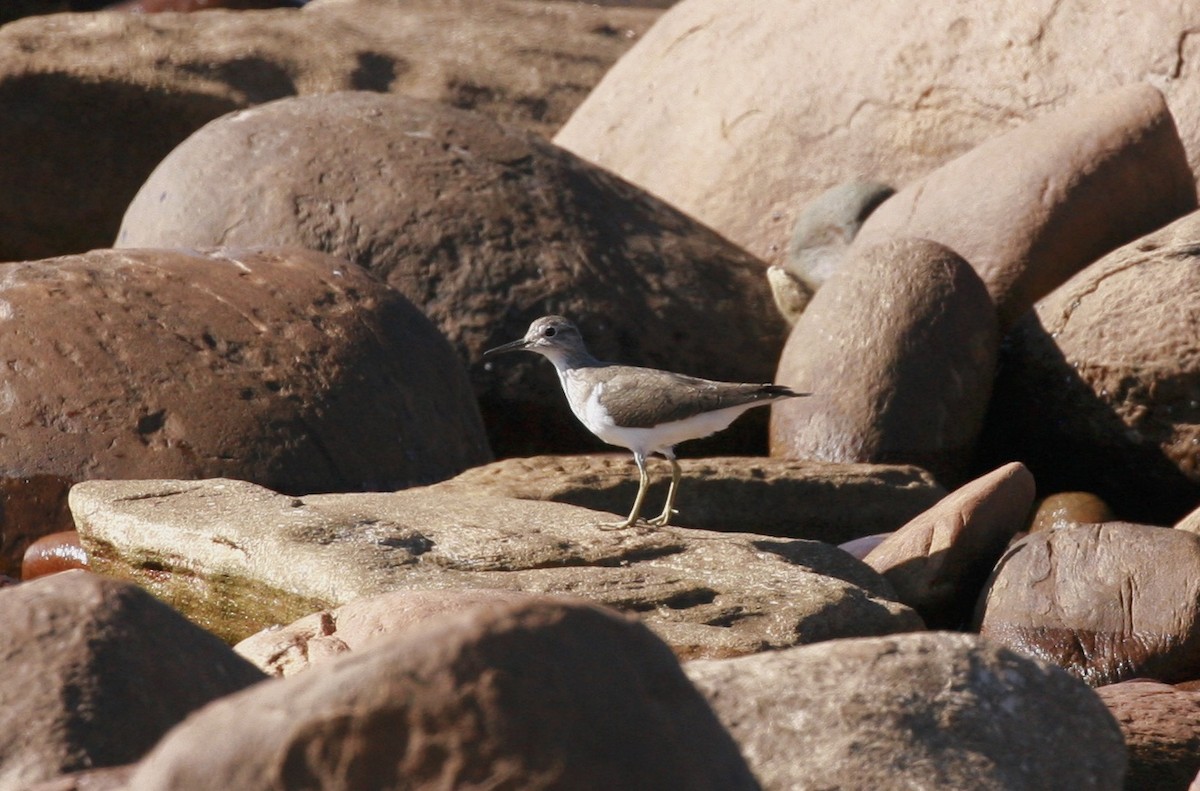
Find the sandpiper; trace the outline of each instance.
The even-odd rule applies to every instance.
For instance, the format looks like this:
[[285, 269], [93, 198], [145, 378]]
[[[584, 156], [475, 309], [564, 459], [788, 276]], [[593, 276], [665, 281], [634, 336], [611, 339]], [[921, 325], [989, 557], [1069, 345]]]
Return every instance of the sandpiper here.
[[576, 326], [565, 317], [550, 315], [534, 320], [523, 338], [486, 351], [485, 355], [516, 351], [531, 351], [546, 357], [554, 364], [572, 412], [595, 435], [606, 443], [631, 450], [640, 474], [640, 486], [628, 518], [610, 527], [625, 528], [637, 523], [649, 483], [645, 460], [653, 453], [662, 454], [672, 465], [672, 476], [664, 511], [649, 522], [654, 525], [667, 525], [671, 519], [681, 472], [673, 450], [679, 442], [705, 437], [727, 427], [746, 410], [782, 399], [810, 395], [779, 385], [713, 381], [662, 370], [603, 362], [590, 355]]

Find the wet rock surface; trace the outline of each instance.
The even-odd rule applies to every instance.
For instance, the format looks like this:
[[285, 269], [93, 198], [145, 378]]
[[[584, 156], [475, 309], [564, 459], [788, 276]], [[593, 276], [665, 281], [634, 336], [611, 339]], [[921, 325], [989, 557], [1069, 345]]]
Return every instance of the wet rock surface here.
[[1180, 530], [1117, 522], [1090, 525], [1076, 525], [1031, 534], [1012, 545], [997, 565], [981, 601], [978, 623], [979, 633], [1017, 650], [1052, 661], [1095, 687], [1137, 677], [1175, 683], [1200, 676], [1200, 536]]
[[729, 535], [679, 528], [603, 530], [611, 515], [556, 503], [536, 503], [428, 487], [387, 494], [285, 496], [239, 481], [86, 482], [72, 489], [71, 506], [94, 568], [104, 573], [134, 579], [217, 633], [238, 640], [262, 628], [369, 595], [398, 590], [487, 588], [580, 596], [629, 612], [635, 612], [683, 658], [729, 656], [835, 637], [919, 629], [921, 620], [909, 609], [892, 601], [890, 586], [868, 567], [826, 543], [743, 534]]

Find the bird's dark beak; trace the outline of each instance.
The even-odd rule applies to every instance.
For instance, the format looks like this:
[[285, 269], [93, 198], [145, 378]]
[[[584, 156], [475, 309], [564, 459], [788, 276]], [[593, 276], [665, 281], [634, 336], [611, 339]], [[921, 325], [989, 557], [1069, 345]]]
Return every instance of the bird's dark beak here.
[[485, 351], [482, 356], [486, 356], [510, 352], [524, 350], [528, 347], [528, 342], [523, 338]]

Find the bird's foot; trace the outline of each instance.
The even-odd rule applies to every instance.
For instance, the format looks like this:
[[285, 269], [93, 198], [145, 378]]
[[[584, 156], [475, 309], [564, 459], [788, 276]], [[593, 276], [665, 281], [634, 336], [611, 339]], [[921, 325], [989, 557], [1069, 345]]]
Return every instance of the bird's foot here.
[[671, 511], [665, 512], [657, 517], [647, 520], [647, 523], [651, 525], [661, 527], [669, 525], [670, 519], [678, 512], [674, 510], [669, 510]]
[[646, 520], [636, 519], [625, 519], [620, 522], [610, 523], [602, 523], [599, 527], [600, 530], [609, 531], [613, 531], [627, 529], [635, 526], [640, 523], [644, 523]]

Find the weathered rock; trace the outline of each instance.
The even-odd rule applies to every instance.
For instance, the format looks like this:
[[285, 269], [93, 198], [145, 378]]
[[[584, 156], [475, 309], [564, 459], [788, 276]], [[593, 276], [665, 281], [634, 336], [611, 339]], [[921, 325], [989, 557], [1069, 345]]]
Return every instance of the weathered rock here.
[[794, 328], [782, 354], [776, 381], [815, 395], [773, 405], [771, 420], [771, 455], [842, 462], [910, 463], [931, 470], [944, 485], [954, 485], [964, 478], [990, 394], [998, 340], [995, 311], [980, 279], [960, 257], [937, 243], [908, 238], [860, 250], [828, 279]]
[[1100, 701], [1086, 686], [1046, 663], [1026, 658], [971, 635], [928, 632], [890, 637], [841, 640], [729, 660], [689, 662], [684, 668], [738, 743], [765, 790], [797, 788], [1120, 789], [1127, 758], [1119, 729]]
[[138, 760], [170, 728], [199, 706], [263, 680], [263, 674], [219, 641], [137, 587], [80, 571], [70, 571], [0, 590], [0, 660], [5, 670], [0, 676], [0, 787], [16, 789], [66, 773], [95, 767], [116, 766]]
[[[571, 415], [552, 367], [532, 354], [484, 364], [482, 351], [521, 336], [535, 317], [554, 312], [574, 319], [597, 357], [734, 381], [769, 381], [787, 328], [772, 306], [763, 264], [673, 209], [537, 137], [476, 114], [402, 96], [349, 92], [285, 100], [222, 118], [196, 133], [164, 160], [132, 201], [120, 231], [119, 246], [288, 243], [325, 251], [366, 266], [423, 309], [468, 363], [494, 451], [501, 456], [594, 450], [604, 446]], [[765, 414], [751, 416], [699, 447], [730, 453], [763, 454]], [[330, 146], [332, 138], [354, 140], [353, 146]]]
[[8, 366], [0, 391], [7, 429], [0, 435], [0, 465], [12, 476], [56, 476], [61, 479], [231, 476], [294, 492], [395, 488], [440, 480], [490, 458], [480, 418], [465, 373], [442, 336], [410, 303], [354, 265], [310, 250], [218, 250], [203, 252], [184, 250], [105, 250], [45, 261], [1, 265], [0, 356]]
[[126, 766], [87, 770], [72, 773], [28, 787], [25, 791], [126, 791], [128, 782], [136, 765], [126, 765]]
[[239, 642], [233, 649], [268, 674], [274, 676], [292, 675], [350, 652], [360, 650], [395, 633], [433, 619], [444, 618], [454, 613], [486, 606], [503, 607], [527, 601], [534, 596], [522, 592], [485, 589], [481, 590], [400, 590], [354, 599], [343, 606], [307, 615], [285, 626], [269, 627]]
[[512, 606], [468, 611], [433, 622], [295, 678], [272, 682], [211, 705], [174, 731], [142, 762], [129, 783], [129, 791], [170, 788], [243, 790], [316, 787], [430, 790], [450, 787], [612, 789], [754, 789], [759, 788], [734, 744], [665, 646], [641, 625], [588, 604], [541, 600]]
[[659, 13], [644, 9], [602, 9], [576, 3], [407, 0], [403, 2], [311, 2], [303, 10], [215, 11], [199, 14], [93, 14], [24, 19], [0, 29], [0, 223], [6, 230], [0, 241], [0, 260], [40, 258], [110, 245], [125, 207], [155, 165], [180, 142], [208, 121], [233, 110], [288, 96], [346, 90], [392, 91], [476, 109], [546, 134], [552, 133], [603, 74]]
[[21, 568], [21, 580], [28, 580], [71, 569], [86, 569], [89, 565], [89, 561], [83, 549], [76, 531], [68, 530], [48, 534], [31, 543], [24, 555]]
[[1185, 791], [1200, 769], [1200, 692], [1182, 691], [1169, 685], [1147, 681], [1129, 681], [1097, 688], [1096, 692], [1112, 713], [1120, 726], [1129, 752], [1129, 767], [1124, 786], [1127, 791], [1154, 789], [1158, 791]]
[[566, 505], [472, 495], [435, 486], [386, 494], [283, 496], [241, 481], [93, 481], [72, 488], [71, 507], [94, 567], [104, 573], [132, 578], [217, 633], [236, 640], [263, 628], [361, 597], [397, 590], [454, 590], [487, 588], [576, 595], [638, 614], [683, 657], [736, 655], [839, 636], [887, 633], [921, 628], [919, 618], [909, 609], [890, 600], [891, 587], [870, 568], [825, 543], [742, 534], [727, 535], [677, 528], [614, 531], [599, 529], [612, 516]]
[[1083, 270], [1043, 300], [1007, 336], [999, 366], [985, 444], [990, 458], [1018, 459], [1027, 464], [1045, 491], [1089, 490], [1107, 501], [1123, 519], [1170, 525], [1196, 506], [1200, 490], [1200, 338], [1191, 317], [1200, 307], [1200, 213], [1193, 213], [1164, 229], [1116, 251]]
[[303, 5], [307, 0], [124, 0], [124, 2], [116, 2], [106, 6], [106, 10], [126, 11], [136, 13], [158, 13], [171, 12], [184, 13], [215, 9], [244, 10], [289, 7], [295, 8]]
[[1111, 521], [1103, 524], [1070, 526], [1031, 534], [1015, 543], [996, 567], [983, 597], [978, 626], [980, 633], [1020, 651], [1052, 661], [1094, 686], [1142, 677], [1168, 682], [1200, 678], [1200, 537], [1185, 531]]
[[[819, 193], [858, 174], [903, 186], [980, 144], [1073, 101], [1140, 80], [1161, 88], [1182, 132], [1193, 173], [1200, 170], [1200, 80], [1193, 79], [1197, 45], [1190, 32], [1200, 27], [1200, 7], [1163, 0], [1116, 0], [1100, 6], [1078, 2], [1032, 4], [1014, 0], [960, 6], [931, 0], [898, 4], [883, 2], [830, 5], [819, 0], [764, 0], [732, 6], [724, 0], [688, 0], [675, 5], [605, 76], [559, 132], [555, 142], [655, 193], [772, 264], [782, 260], [797, 213]], [[962, 210], [990, 197], [990, 185], [1004, 174], [986, 172]], [[1156, 177], [1139, 172], [1118, 190], [1124, 193]]]
[[1174, 528], [1200, 534], [1200, 507], [1189, 512], [1173, 526]]
[[785, 261], [768, 269], [768, 278], [777, 307], [789, 324], [794, 325], [817, 289], [837, 269], [866, 218], [895, 191], [892, 187], [875, 182], [862, 180], [843, 183], [824, 192], [807, 205], [797, 220]]
[[1011, 538], [1024, 528], [1035, 496], [1035, 481], [1024, 466], [1014, 461], [961, 487], [933, 507], [906, 523], [863, 558], [865, 563], [878, 571], [892, 583], [900, 600], [916, 609], [931, 628], [955, 628], [964, 626], [972, 614], [981, 589]]
[[1002, 328], [1008, 328], [1037, 301], [1100, 256], [1196, 209], [1196, 189], [1184, 149], [1161, 92], [1142, 82], [1078, 100], [981, 145], [900, 191], [865, 222], [855, 244], [871, 245], [897, 237], [913, 236], [935, 240], [962, 255], [979, 273], [995, 303]]
[[1100, 498], [1089, 492], [1061, 492], [1049, 495], [1038, 502], [1030, 519], [1028, 530], [1032, 532], [1056, 529], [1073, 524], [1088, 524], [1115, 521], [1115, 516], [1107, 504]]
[[0, 477], [0, 573], [19, 577], [25, 554], [32, 543], [42, 536], [74, 528], [65, 498], [73, 481], [54, 475], [24, 475], [16, 477]]
[[[926, 471], [911, 466], [842, 464], [762, 458], [719, 457], [680, 461], [683, 474], [677, 506], [679, 524], [698, 529], [749, 532], [838, 543], [869, 534], [894, 530], [940, 500], [946, 492]], [[625, 516], [635, 496], [638, 483], [636, 469], [629, 454], [577, 456], [541, 456], [503, 460], [469, 469], [439, 488], [461, 487], [470, 493], [523, 499], [561, 502]], [[669, 479], [663, 462], [649, 461], [652, 479], [647, 502], [664, 502]]]

